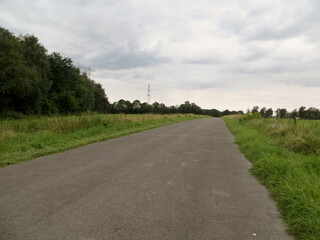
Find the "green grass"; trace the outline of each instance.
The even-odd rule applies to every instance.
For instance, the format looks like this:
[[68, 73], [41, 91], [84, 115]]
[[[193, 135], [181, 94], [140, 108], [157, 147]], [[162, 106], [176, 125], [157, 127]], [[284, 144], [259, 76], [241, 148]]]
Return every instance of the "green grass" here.
[[0, 167], [13, 164], [43, 156], [63, 151], [80, 146], [96, 142], [126, 135], [170, 124], [198, 118], [204, 118], [205, 116], [186, 114], [159, 115], [149, 114], [133, 115], [113, 114], [84, 114], [76, 116], [36, 117], [28, 117], [24, 119], [12, 120], [0, 120]]
[[320, 148], [319, 140], [320, 136], [320, 121], [307, 121], [299, 120], [295, 126], [292, 120], [260, 119], [249, 119], [245, 120], [235, 117], [225, 117], [223, 118], [230, 130], [235, 136], [236, 142], [243, 153], [252, 163], [251, 173], [264, 185], [269, 189], [273, 197], [276, 201], [286, 224], [287, 224], [289, 233], [296, 237], [296, 239], [311, 240], [320, 239]]

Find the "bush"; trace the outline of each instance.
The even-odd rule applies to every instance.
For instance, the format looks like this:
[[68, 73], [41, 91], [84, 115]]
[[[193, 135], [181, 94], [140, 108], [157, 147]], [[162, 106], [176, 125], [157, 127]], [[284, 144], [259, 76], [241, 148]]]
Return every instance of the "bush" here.
[[240, 121], [245, 121], [255, 119], [260, 119], [262, 118], [261, 113], [257, 112], [253, 112], [255, 113], [248, 113], [244, 115], [239, 118]]

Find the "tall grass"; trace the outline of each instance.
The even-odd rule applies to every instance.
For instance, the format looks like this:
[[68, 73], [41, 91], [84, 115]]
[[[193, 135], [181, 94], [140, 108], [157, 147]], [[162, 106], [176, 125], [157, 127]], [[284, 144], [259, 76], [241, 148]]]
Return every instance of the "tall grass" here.
[[239, 117], [239, 121], [246, 125], [251, 126], [262, 131], [266, 135], [273, 138], [275, 141], [275, 143], [283, 146], [290, 150], [298, 153], [309, 154], [313, 154], [320, 155], [320, 121], [316, 120], [298, 120], [295, 122], [289, 119], [266, 119], [257, 117], [249, 118], [245, 116]]
[[278, 204], [281, 213], [289, 228], [289, 233], [295, 236], [297, 239], [310, 240], [320, 239], [320, 166], [319, 141], [320, 121], [314, 120], [299, 120], [296, 124], [291, 120], [262, 119], [258, 118], [245, 119], [241, 118], [224, 118], [227, 125], [236, 138], [236, 142], [244, 154], [252, 163], [251, 173], [263, 184], [268, 187], [272, 195]]
[[0, 120], [0, 166], [8, 165], [31, 159], [37, 157], [65, 150], [90, 143], [108, 139], [169, 124], [187, 120], [206, 117], [189, 114], [177, 114], [167, 115], [145, 114], [130, 115], [118, 114], [82, 114], [80, 115], [45, 117], [30, 117], [14, 120]]
[[64, 133], [76, 130], [90, 127], [103, 125], [104, 126], [111, 124], [126, 122], [137, 122], [141, 123], [159, 119], [162, 118], [178, 118], [184, 116], [179, 114], [167, 115], [159, 115], [147, 114], [135, 115], [113, 114], [115, 115], [107, 114], [84, 114], [80, 115], [62, 116], [49, 117], [31, 118], [27, 118], [16, 120], [4, 120], [0, 121], [0, 136], [3, 137], [7, 135], [12, 136], [13, 134], [28, 133], [43, 131], [46, 131], [58, 133]]

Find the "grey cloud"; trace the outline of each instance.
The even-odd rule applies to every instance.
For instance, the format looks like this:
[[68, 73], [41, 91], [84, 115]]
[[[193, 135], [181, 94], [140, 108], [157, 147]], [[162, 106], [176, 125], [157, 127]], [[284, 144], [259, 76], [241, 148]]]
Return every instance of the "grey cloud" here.
[[223, 71], [226, 72], [231, 72], [237, 74], [247, 74], [259, 76], [261, 74], [270, 74], [293, 73], [298, 73], [298, 72], [313, 68], [312, 66], [308, 67], [301, 66], [300, 62], [291, 61], [270, 59], [266, 58], [267, 59], [261, 59], [257, 61], [237, 62], [236, 61], [233, 65], [225, 66], [223, 67]]
[[151, 74], [134, 74], [132, 77], [132, 78], [137, 79], [141, 80], [140, 79], [144, 80], [146, 79], [151, 80], [149, 79], [154, 79], [155, 76]]
[[260, 60], [261, 59], [268, 56], [269, 52], [266, 50], [256, 47], [254, 48], [250, 48], [245, 52], [244, 56], [241, 57], [240, 60], [248, 62]]
[[299, 78], [294, 80], [291, 80], [293, 79], [282, 81], [288, 85], [299, 85], [305, 87], [320, 87], [320, 77], [311, 77], [307, 78], [305, 77], [301, 77], [303, 78]]
[[146, 67], [160, 64], [169, 61], [166, 58], [158, 57], [156, 53], [145, 51], [129, 45], [129, 49], [117, 48], [119, 49], [112, 49], [111, 51], [99, 54], [95, 57], [89, 61], [96, 67], [102, 69], [116, 70], [121, 69], [128, 69], [142, 67]]
[[204, 65], [209, 64], [213, 64], [217, 65], [222, 63], [223, 62], [222, 59], [211, 57], [196, 57], [192, 58], [189, 58], [182, 61], [183, 63], [192, 64], [199, 64]]
[[297, 22], [287, 25], [283, 25], [279, 24], [279, 26], [277, 26], [267, 25], [257, 29], [252, 33], [247, 35], [244, 39], [251, 40], [282, 40], [292, 38], [299, 36], [300, 36], [306, 32], [311, 30], [314, 27], [311, 25], [309, 25], [304, 22]]
[[230, 11], [225, 13], [220, 17], [218, 22], [219, 30], [222, 31], [237, 35], [243, 39], [243, 41], [255, 41], [278, 40], [283, 40], [293, 38], [299, 36], [304, 36], [307, 34], [312, 34], [312, 32], [320, 30], [319, 22], [320, 18], [319, 13], [320, 6], [316, 1], [310, 4], [303, 4], [299, 5], [299, 1], [292, 1], [292, 7], [290, 4], [286, 10], [282, 9], [281, 13], [277, 7], [268, 5], [263, 10], [262, 6], [251, 10], [247, 10], [248, 14], [242, 14], [241, 11]]
[[282, 73], [286, 72], [286, 69], [284, 67], [280, 66], [262, 66], [264, 67], [247, 66], [239, 65], [241, 66], [234, 66], [230, 68], [229, 67], [225, 69], [225, 72], [230, 72], [238, 74], [253, 74], [270, 73]]

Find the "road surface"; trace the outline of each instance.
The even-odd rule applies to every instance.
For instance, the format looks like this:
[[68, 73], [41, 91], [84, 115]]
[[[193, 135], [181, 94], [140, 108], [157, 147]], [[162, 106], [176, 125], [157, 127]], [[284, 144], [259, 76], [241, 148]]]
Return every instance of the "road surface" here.
[[146, 239], [183, 240], [192, 239], [207, 240], [217, 239], [234, 240], [263, 239], [284, 240], [289, 239], [274, 202], [269, 198], [267, 191], [247, 172], [251, 164], [240, 154], [232, 136], [221, 119], [210, 118], [180, 123], [94, 144], [0, 169], [0, 240], [60, 240], [98, 240], [103, 239], [118, 240], [142, 240]]

